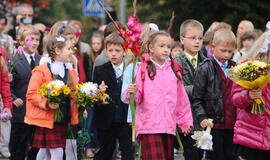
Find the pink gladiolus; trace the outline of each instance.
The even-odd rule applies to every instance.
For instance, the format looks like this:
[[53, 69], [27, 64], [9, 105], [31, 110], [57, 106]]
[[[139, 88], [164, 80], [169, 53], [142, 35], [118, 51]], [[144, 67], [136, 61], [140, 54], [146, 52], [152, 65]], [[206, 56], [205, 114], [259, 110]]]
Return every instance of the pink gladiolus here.
[[19, 34], [17, 37], [18, 41], [21, 37]]
[[129, 16], [128, 20], [127, 27], [131, 28], [132, 27], [136, 24], [136, 17]]
[[137, 41], [141, 40], [140, 39], [140, 35], [141, 34], [138, 33], [134, 34], [134, 35]]
[[130, 41], [135, 42], [137, 41], [135, 34], [134, 34], [130, 36]]
[[126, 32], [130, 37], [133, 33], [133, 32], [128, 30]]
[[29, 48], [32, 48], [33, 46], [32, 42], [30, 40], [27, 44]]
[[34, 39], [37, 37], [35, 35], [31, 35], [31, 38]]
[[140, 33], [141, 32], [142, 24], [140, 23], [136, 23], [136, 24], [132, 29], [132, 31]]
[[27, 31], [29, 29], [25, 26], [24, 25], [24, 30]]
[[26, 40], [29, 41], [31, 40], [31, 36], [29, 35], [30, 36], [26, 36]]
[[23, 52], [23, 47], [21, 46], [19, 46], [17, 50], [18, 54], [20, 54], [20, 56]]
[[16, 43], [18, 42], [13, 40], [13, 44], [18, 44]]
[[132, 49], [133, 47], [133, 42], [131, 42], [128, 46], [129, 49]]

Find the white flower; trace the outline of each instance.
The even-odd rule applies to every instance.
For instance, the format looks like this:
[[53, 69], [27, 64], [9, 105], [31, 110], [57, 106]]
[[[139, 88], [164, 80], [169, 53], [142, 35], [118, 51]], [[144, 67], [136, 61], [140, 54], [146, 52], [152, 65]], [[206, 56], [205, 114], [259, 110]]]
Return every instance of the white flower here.
[[65, 85], [63, 81], [59, 80], [55, 80], [53, 81], [52, 81], [48, 84], [46, 85], [50, 88], [52, 88], [52, 84], [54, 84], [54, 86], [56, 89], [60, 89], [61, 87]]
[[91, 93], [95, 93], [97, 90], [98, 89], [98, 85], [94, 83], [90, 82], [87, 82], [83, 84], [81, 88], [81, 92], [83, 92], [87, 94], [87, 95], [91, 95]]

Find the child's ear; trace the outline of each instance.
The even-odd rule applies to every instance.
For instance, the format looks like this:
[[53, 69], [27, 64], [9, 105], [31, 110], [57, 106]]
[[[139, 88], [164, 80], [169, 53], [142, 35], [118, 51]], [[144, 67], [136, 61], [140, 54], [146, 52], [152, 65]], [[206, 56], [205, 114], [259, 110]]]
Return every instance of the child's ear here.
[[59, 55], [61, 53], [61, 49], [56, 47], [55, 50], [55, 54]]
[[216, 45], [212, 43], [210, 46], [211, 46], [212, 50], [215, 50], [213, 49], [217, 46]]
[[153, 48], [152, 44], [149, 44], [148, 46], [150, 54], [151, 53], [153, 52]]
[[183, 44], [183, 41], [184, 37], [182, 36], [179, 37], [181, 43]]

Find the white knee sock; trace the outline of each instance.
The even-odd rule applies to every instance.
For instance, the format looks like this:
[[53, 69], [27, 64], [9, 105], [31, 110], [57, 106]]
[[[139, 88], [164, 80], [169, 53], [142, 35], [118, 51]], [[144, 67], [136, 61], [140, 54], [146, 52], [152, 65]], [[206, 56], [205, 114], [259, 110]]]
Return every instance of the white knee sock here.
[[38, 152], [36, 160], [50, 160], [51, 158], [50, 154], [49, 149], [45, 148], [40, 148], [39, 152]]
[[64, 153], [63, 148], [50, 148], [49, 151], [51, 156], [51, 160], [62, 160], [63, 158], [63, 151]]

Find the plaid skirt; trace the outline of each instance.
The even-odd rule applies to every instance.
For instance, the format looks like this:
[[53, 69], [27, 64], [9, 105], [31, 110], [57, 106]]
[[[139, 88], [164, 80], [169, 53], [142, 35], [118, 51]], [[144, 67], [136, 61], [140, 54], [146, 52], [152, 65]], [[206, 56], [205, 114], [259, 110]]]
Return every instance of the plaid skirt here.
[[55, 124], [53, 129], [51, 129], [43, 127], [35, 127], [31, 142], [30, 141], [30, 146], [38, 148], [65, 148], [66, 144], [67, 130], [67, 125], [65, 124]]
[[139, 139], [141, 140], [142, 150], [142, 160], [173, 160], [174, 158], [173, 148], [174, 146], [174, 137], [173, 135], [165, 134], [142, 134]]

